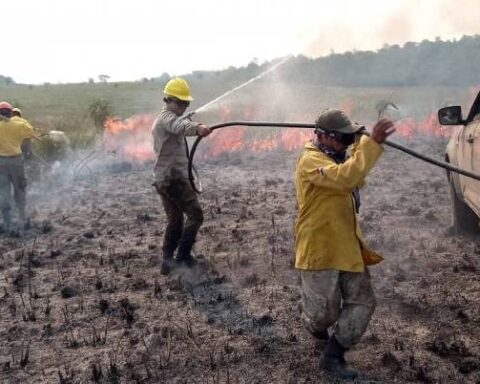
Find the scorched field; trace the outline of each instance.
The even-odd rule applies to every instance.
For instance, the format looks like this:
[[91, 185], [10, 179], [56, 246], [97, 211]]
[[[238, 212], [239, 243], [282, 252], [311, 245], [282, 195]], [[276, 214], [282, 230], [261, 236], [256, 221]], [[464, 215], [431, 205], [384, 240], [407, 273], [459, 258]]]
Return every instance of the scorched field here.
[[[180, 269], [166, 278], [158, 273], [165, 219], [159, 198], [151, 185], [152, 163], [106, 162], [74, 177], [49, 177], [33, 183], [30, 189], [31, 226], [24, 235], [0, 233], [0, 382], [5, 383], [300, 383], [331, 383], [319, 368], [320, 349], [302, 326], [298, 309], [300, 294], [298, 276], [293, 267], [294, 249], [295, 194], [293, 176], [298, 151], [279, 150], [254, 152], [238, 151], [198, 162], [205, 192], [199, 197], [206, 217], [195, 248], [200, 264], [193, 270]], [[448, 184], [444, 172], [388, 147], [362, 193], [361, 223], [369, 244], [385, 256], [386, 261], [371, 269], [379, 303], [365, 337], [347, 356], [353, 365], [369, 375], [369, 383], [480, 383], [480, 240], [454, 235], [450, 229], [451, 213]], [[445, 142], [411, 140], [409, 146], [440, 159]]]

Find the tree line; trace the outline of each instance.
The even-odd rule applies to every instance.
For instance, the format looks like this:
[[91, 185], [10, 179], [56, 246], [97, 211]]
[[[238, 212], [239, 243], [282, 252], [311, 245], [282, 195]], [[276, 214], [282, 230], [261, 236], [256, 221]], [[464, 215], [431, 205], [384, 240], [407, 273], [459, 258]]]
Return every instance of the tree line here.
[[[471, 86], [480, 84], [480, 72], [478, 68], [480, 61], [480, 35], [465, 36], [458, 40], [444, 41], [438, 38], [434, 41], [424, 40], [418, 43], [414, 42], [407, 42], [403, 46], [395, 45], [386, 45], [377, 51], [352, 51], [339, 54], [333, 53], [325, 57], [311, 58], [301, 55], [295, 57], [276, 70], [278, 77], [290, 83], [313, 85], [355, 87], [412, 86]], [[231, 67], [221, 71], [196, 71], [184, 77], [194, 83], [204, 83], [210, 84], [214, 81], [237, 84], [256, 76], [272, 65], [275, 61], [259, 64], [253, 60], [249, 65], [239, 68]], [[168, 74], [163, 74], [158, 80], [168, 79]]]
[[[444, 41], [438, 38], [434, 41], [408, 42], [403, 45], [386, 45], [376, 51], [351, 51], [339, 54], [333, 52], [328, 56], [312, 58], [301, 55], [294, 57], [275, 71], [275, 76], [287, 82], [308, 85], [356, 87], [429, 86], [475, 86], [480, 84], [480, 72], [477, 67], [480, 62], [480, 34], [470, 36], [464, 36], [460, 39]], [[224, 87], [232, 87], [260, 74], [280, 59], [260, 63], [255, 58], [248, 65], [239, 68], [232, 66], [224, 70], [210, 71], [195, 71], [183, 76], [196, 87], [220, 84]], [[165, 83], [172, 76], [164, 72], [160, 77], [142, 80]], [[0, 85], [10, 85], [16, 83], [11, 77], [0, 75]], [[101, 75], [103, 83], [108, 79], [108, 75]]]

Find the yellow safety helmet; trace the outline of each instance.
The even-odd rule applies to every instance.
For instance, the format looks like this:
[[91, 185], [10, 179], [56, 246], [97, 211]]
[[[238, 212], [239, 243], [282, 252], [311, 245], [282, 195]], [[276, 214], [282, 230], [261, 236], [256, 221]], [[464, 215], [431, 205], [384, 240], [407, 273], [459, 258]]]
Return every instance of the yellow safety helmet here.
[[167, 82], [164, 89], [164, 93], [166, 96], [170, 96], [178, 99], [184, 101], [192, 101], [193, 99], [191, 95], [190, 88], [186, 80], [182, 79], [183, 78], [176, 77]]
[[13, 108], [12, 111], [13, 114], [21, 117], [22, 116], [22, 112], [20, 108]]

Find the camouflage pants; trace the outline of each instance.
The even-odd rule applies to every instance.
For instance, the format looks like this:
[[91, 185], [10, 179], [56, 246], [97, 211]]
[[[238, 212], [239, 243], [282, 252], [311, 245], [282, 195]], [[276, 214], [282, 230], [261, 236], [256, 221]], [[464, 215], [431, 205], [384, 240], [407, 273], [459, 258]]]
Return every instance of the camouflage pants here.
[[357, 273], [334, 270], [312, 271], [301, 271], [302, 301], [302, 315], [307, 329], [313, 334], [319, 333], [326, 330], [335, 323], [334, 334], [342, 346], [349, 348], [358, 342], [366, 330], [367, 326], [374, 311], [376, 303], [368, 269], [363, 273]]
[[[196, 194], [187, 180], [181, 179], [177, 179], [158, 184], [154, 184], [161, 198], [167, 217], [167, 225], [164, 236], [163, 247], [164, 257], [173, 257], [174, 250], [178, 248], [178, 254], [180, 258], [184, 257], [188, 257], [195, 241], [197, 233], [203, 222], [203, 213]], [[184, 224], [184, 213], [187, 219]]]
[[22, 156], [17, 156], [15, 157], [0, 157], [0, 209], [4, 215], [7, 215], [11, 208], [11, 186], [13, 186], [14, 198], [21, 217], [23, 217], [25, 212], [26, 198], [26, 189], [27, 183], [25, 175]]

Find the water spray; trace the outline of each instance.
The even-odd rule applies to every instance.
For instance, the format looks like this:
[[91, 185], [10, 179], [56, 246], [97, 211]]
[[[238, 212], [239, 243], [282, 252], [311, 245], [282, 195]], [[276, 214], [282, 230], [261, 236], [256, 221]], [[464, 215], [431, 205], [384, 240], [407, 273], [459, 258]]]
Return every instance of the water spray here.
[[289, 55], [282, 60], [258, 75], [235, 87], [216, 98], [208, 102], [194, 111], [187, 113], [183, 118], [187, 119], [192, 117], [195, 114], [205, 110], [210, 107], [214, 104], [235, 92], [260, 79], [272, 72], [290, 60], [294, 55]]
[[[385, 144], [426, 162], [445, 169], [462, 175], [480, 181], [480, 175], [476, 173], [465, 170], [445, 162], [434, 159], [412, 150], [402, 145], [386, 139]], [[264, 127], [299, 128], [315, 128], [315, 124], [309, 123], [271, 122], [249, 121], [231, 121], [210, 126], [211, 131], [227, 127], [235, 126], [258, 127]], [[193, 161], [196, 150], [203, 137], [198, 136], [195, 141], [190, 151], [188, 165], [188, 177], [193, 189], [198, 193], [201, 193], [201, 189], [197, 183], [199, 183], [198, 174], [194, 178], [193, 167]], [[369, 132], [363, 131], [361, 133], [369, 136]]]
[[[233, 88], [216, 98], [208, 102], [194, 111], [188, 113], [181, 117], [180, 120], [189, 119], [195, 114], [204, 110], [205, 110], [222, 99], [230, 95], [252, 83], [262, 78], [284, 64], [292, 58], [293, 58], [293, 55], [289, 55], [283, 59], [279, 62], [258, 75], [237, 86]], [[189, 178], [193, 186], [195, 184], [194, 190], [200, 194], [202, 189], [198, 172], [194, 166], [189, 161]], [[191, 157], [189, 148], [188, 143], [185, 137], [184, 137], [186, 149], [186, 153], [188, 160]], [[195, 178], [196, 182], [193, 181]]]

